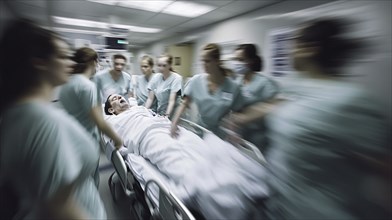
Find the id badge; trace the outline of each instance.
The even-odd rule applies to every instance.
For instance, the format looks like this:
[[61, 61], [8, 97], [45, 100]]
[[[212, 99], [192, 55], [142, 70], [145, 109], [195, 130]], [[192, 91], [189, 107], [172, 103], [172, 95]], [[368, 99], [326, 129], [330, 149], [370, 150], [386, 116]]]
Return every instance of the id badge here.
[[231, 93], [223, 92], [222, 95], [222, 99], [226, 100], [227, 101], [232, 101], [233, 99], [233, 94]]

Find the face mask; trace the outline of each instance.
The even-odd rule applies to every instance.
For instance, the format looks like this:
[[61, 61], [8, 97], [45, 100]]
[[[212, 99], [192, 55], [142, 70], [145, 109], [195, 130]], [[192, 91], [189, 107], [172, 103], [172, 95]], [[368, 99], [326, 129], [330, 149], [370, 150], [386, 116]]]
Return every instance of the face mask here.
[[233, 61], [232, 68], [232, 69], [236, 74], [243, 75], [251, 71], [248, 66], [247, 63], [246, 63], [239, 61]]

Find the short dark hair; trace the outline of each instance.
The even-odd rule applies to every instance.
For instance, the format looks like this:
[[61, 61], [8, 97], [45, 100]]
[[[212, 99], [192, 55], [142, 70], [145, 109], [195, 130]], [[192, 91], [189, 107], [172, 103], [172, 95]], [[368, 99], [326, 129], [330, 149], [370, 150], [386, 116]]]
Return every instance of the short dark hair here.
[[124, 55], [120, 54], [114, 54], [112, 58], [113, 62], [115, 59], [122, 59], [126, 61], [127, 61], [126, 57]]
[[109, 112], [109, 108], [112, 108], [112, 106], [109, 100], [109, 99], [112, 95], [112, 94], [108, 96], [105, 102], [104, 107], [104, 111], [106, 115], [113, 115], [113, 114]]

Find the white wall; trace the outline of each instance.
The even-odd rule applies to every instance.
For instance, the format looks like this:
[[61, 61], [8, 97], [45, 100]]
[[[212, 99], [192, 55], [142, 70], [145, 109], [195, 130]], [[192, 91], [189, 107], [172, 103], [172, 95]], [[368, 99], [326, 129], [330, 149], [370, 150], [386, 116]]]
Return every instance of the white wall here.
[[[197, 74], [203, 71], [200, 64], [200, 51], [202, 47], [208, 43], [253, 43], [257, 44], [264, 58], [268, 58], [268, 51], [267, 38], [270, 31], [282, 28], [292, 28], [306, 20], [321, 16], [341, 16], [352, 19], [358, 22], [356, 25], [356, 31], [350, 34], [357, 36], [367, 36], [366, 39], [373, 42], [372, 46], [373, 48], [372, 55], [367, 57], [360, 62], [355, 63], [354, 67], [346, 68], [351, 76], [346, 79], [358, 82], [366, 86], [385, 106], [385, 111], [391, 121], [391, 114], [392, 110], [391, 103], [391, 37], [392, 39], [390, 20], [391, 22], [391, 1], [383, 0], [377, 1], [286, 1], [278, 3], [242, 16], [227, 20], [214, 25], [186, 33], [182, 36], [178, 36], [161, 41], [135, 53], [138, 58], [146, 52], [153, 55], [158, 55], [165, 51], [165, 47], [174, 44], [182, 42], [189, 36], [197, 36], [194, 42], [193, 66], [194, 64], [192, 75]], [[271, 65], [268, 59], [265, 59], [265, 73], [270, 70]], [[290, 77], [276, 79], [282, 83], [290, 81]], [[284, 14], [292, 11], [291, 15]], [[294, 13], [299, 10], [301, 13]], [[295, 77], [294, 73], [291, 77]]]

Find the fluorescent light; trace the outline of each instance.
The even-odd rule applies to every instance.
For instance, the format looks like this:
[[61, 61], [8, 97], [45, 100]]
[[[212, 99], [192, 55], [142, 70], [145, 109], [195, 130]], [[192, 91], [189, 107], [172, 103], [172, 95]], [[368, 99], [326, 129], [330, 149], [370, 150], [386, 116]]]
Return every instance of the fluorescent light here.
[[130, 30], [132, 32], [150, 33], [156, 33], [161, 31], [161, 29], [155, 28], [150, 28], [137, 26], [127, 25], [116, 24], [112, 24], [109, 26], [116, 28], [121, 28]]
[[99, 22], [86, 20], [70, 18], [61, 17], [53, 16], [52, 17], [56, 23], [68, 25], [77, 26], [88, 27], [105, 29], [108, 28], [108, 24], [103, 22]]
[[95, 31], [85, 30], [75, 29], [65, 28], [57, 27], [53, 27], [53, 30], [61, 32], [72, 33], [88, 34], [99, 35], [105, 35], [109, 33], [106, 32]]
[[207, 5], [200, 4], [193, 2], [182, 1], [164, 0], [150, 0], [146, 1], [122, 0], [111, 0], [107, 1], [103, 0], [87, 0], [89, 1], [104, 4], [111, 5], [115, 5], [130, 8], [137, 9], [154, 12], [158, 12], [180, 16], [189, 17], [197, 17], [201, 15], [209, 12], [215, 9], [215, 7]]
[[187, 17], [197, 17], [201, 15], [209, 12], [215, 9], [214, 7], [207, 5], [203, 5], [191, 2], [177, 1], [172, 4], [171, 3], [168, 7], [164, 8], [162, 12], [165, 13], [170, 14]]
[[87, 27], [97, 28], [104, 29], [108, 29], [111, 27], [127, 29], [132, 32], [151, 33], [156, 33], [161, 31], [161, 29], [155, 28], [151, 28], [136, 26], [129, 25], [115, 24], [108, 24], [110, 23], [92, 21], [79, 19], [61, 17], [53, 16], [54, 22], [61, 24], [76, 26]]
[[118, 1], [118, 6], [126, 7], [131, 8], [138, 9], [155, 12], [159, 12], [161, 11], [170, 4], [174, 2], [169, 0], [165, 1], [157, 1], [153, 0], [149, 1], [135, 1], [131, 0], [133, 1]]

